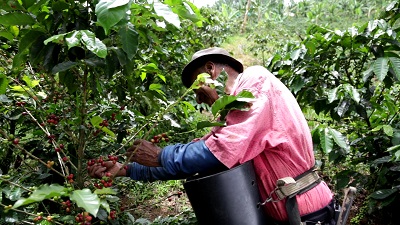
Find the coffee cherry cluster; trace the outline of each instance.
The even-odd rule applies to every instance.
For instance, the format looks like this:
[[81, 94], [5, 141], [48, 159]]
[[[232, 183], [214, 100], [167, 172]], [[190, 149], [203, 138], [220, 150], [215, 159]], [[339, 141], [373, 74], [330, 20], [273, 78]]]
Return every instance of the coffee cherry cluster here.
[[58, 124], [60, 119], [59, 118], [59, 117], [53, 114], [52, 114], [48, 116], [47, 119], [47, 123], [56, 125]]
[[115, 119], [116, 113], [112, 113], [111, 118], [112, 121], [115, 121], [116, 117]]
[[52, 142], [56, 137], [56, 136], [52, 134], [47, 136], [48, 142], [48, 143], [52, 143]]
[[49, 161], [51, 160], [47, 161], [46, 167], [47, 166], [49, 168], [50, 168], [55, 164], [54, 161]]
[[104, 127], [108, 127], [109, 125], [108, 120], [103, 120], [99, 125], [99, 126]]
[[40, 215], [36, 217], [32, 220], [35, 222], [41, 221], [43, 218], [44, 217]]
[[16, 145], [20, 144], [19, 143], [19, 138], [15, 138], [12, 143]]
[[90, 216], [88, 212], [84, 212], [79, 214], [75, 217], [75, 221], [79, 223], [81, 225], [91, 225], [92, 217], [93, 216]]
[[73, 183], [74, 182], [73, 177], [74, 179], [74, 173], [73, 175], [72, 173], [68, 175], [67, 178], [67, 179], [69, 183]]
[[[102, 166], [105, 167], [105, 161], [110, 161], [114, 164], [116, 164], [118, 159], [118, 156], [108, 155], [108, 160], [107, 159], [103, 159], [103, 156], [101, 156], [97, 159], [92, 159], [87, 162], [87, 169], [90, 169], [90, 167], [96, 164], [97, 162], [97, 164]], [[101, 179], [99, 183], [94, 183], [94, 185], [97, 189], [101, 189], [104, 187], [111, 187], [113, 183], [112, 176], [113, 175], [109, 172], [108, 171], [102, 179]]]
[[108, 217], [109, 220], [113, 220], [116, 219], [116, 211], [115, 210], [111, 210], [110, 213], [110, 215]]
[[100, 181], [100, 183], [94, 183], [94, 186], [98, 189], [102, 189], [103, 187], [108, 188], [106, 187], [111, 187], [113, 183], [113, 181], [111, 177], [112, 175], [112, 174], [108, 172], [107, 171], [106, 176], [104, 176]]
[[115, 165], [118, 160], [118, 156], [116, 156], [108, 155], [108, 158], [111, 162], [112, 160], [113, 165], [114, 163]]
[[64, 201], [60, 204], [62, 204], [62, 208], [65, 209], [65, 212], [70, 213], [71, 211], [72, 204], [70, 200], [65, 200], [67, 201]]
[[16, 102], [16, 106], [21, 107], [25, 105], [27, 103], [25, 102]]
[[160, 143], [162, 141], [168, 142], [169, 140], [169, 138], [166, 133], [162, 133], [162, 134], [155, 135], [150, 141], [153, 143]]
[[55, 149], [56, 152], [60, 152], [62, 148], [63, 149], [64, 149], [64, 145], [62, 144], [60, 144], [58, 148], [57, 146]]

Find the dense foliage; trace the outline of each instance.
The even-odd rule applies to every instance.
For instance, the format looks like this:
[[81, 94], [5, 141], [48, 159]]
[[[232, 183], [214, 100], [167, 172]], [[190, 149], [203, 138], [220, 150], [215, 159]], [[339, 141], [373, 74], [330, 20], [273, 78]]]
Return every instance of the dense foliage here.
[[[159, 2], [136, 0], [109, 1], [25, 0], [0, 0], [0, 223], [77, 224], [86, 223], [118, 224], [151, 223], [146, 219], [132, 217], [145, 199], [155, 198], [164, 199], [172, 194], [165, 187], [178, 191], [171, 196], [181, 196], [180, 182], [166, 182], [165, 186], [131, 181], [127, 178], [104, 177], [101, 181], [88, 178], [86, 165], [107, 160], [124, 161], [122, 155], [133, 138], [158, 139], [161, 147], [170, 142], [186, 142], [205, 133], [196, 129], [196, 122], [209, 119], [195, 110], [208, 107], [197, 104], [181, 85], [179, 73], [191, 54], [200, 48], [221, 45], [227, 37], [239, 34], [248, 0], [219, 0], [213, 8], [198, 9], [188, 0], [166, 0]], [[309, 120], [320, 169], [332, 178], [331, 183], [338, 194], [346, 186], [356, 186], [360, 194], [367, 196], [353, 219], [353, 224], [397, 224], [399, 219], [395, 218], [400, 196], [399, 164], [400, 156], [399, 97], [400, 61], [399, 54], [399, 1], [336, 1], [334, 5], [329, 1], [311, 0], [285, 5], [280, 1], [252, 0], [250, 5], [244, 33], [247, 44], [234, 43], [236, 49], [255, 56], [290, 88], [305, 111]], [[157, 218], [153, 224], [196, 224], [192, 213], [189, 208], [176, 217]], [[214, 123], [202, 122], [200, 128]]]
[[[150, 139], [163, 133], [161, 147], [169, 141], [187, 141], [198, 135], [192, 122], [197, 119], [190, 97], [176, 101], [185, 91], [180, 83], [179, 73], [190, 54], [206, 46], [216, 45], [223, 40], [224, 34], [214, 17], [208, 12], [202, 12], [188, 1], [167, 1], [159, 2], [135, 1], [63, 1], [23, 0], [19, 1], [0, 1], [0, 38], [2, 42], [0, 72], [0, 135], [1, 139], [0, 152], [1, 163], [0, 168], [0, 223], [24, 223], [30, 221], [42, 224], [59, 223], [91, 223], [96, 222], [118, 224], [127, 224], [136, 221], [129, 212], [123, 212], [124, 208], [134, 209], [138, 202], [123, 202], [120, 200], [134, 189], [133, 183], [127, 185], [124, 179], [105, 177], [101, 181], [89, 178], [85, 167], [94, 163], [122, 160], [121, 156], [134, 138]], [[205, 45], [201, 38], [209, 36]]]
[[[316, 150], [327, 156], [336, 168], [334, 176], [335, 187], [338, 191], [349, 185], [357, 187], [360, 192], [365, 192], [368, 196], [365, 206], [353, 220], [357, 224], [364, 220], [373, 219], [373, 215], [380, 215], [379, 220], [384, 224], [397, 224], [400, 220], [396, 218], [395, 209], [399, 207], [400, 194], [400, 120], [399, 116], [400, 94], [400, 57], [398, 53], [400, 49], [399, 34], [399, 2], [394, 2], [387, 6], [386, 11], [379, 19], [371, 21], [362, 26], [349, 28], [342, 31], [334, 31], [316, 25], [308, 28], [306, 38], [299, 44], [289, 44], [284, 51], [274, 56], [269, 63], [269, 67], [294, 93], [302, 107], [312, 109], [315, 113], [312, 123], [312, 132]], [[323, 162], [322, 169], [327, 165]]]

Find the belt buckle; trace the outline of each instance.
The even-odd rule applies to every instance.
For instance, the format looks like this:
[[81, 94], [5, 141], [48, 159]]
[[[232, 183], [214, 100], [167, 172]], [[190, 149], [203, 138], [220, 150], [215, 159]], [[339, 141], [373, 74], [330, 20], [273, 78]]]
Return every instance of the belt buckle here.
[[[269, 202], [278, 202], [282, 200], [284, 198], [280, 198], [278, 194], [276, 193], [279, 188], [278, 187], [276, 188], [272, 191], [270, 192], [268, 198], [263, 202], [258, 204], [263, 205], [264, 205]], [[276, 198], [273, 197], [274, 194]]]

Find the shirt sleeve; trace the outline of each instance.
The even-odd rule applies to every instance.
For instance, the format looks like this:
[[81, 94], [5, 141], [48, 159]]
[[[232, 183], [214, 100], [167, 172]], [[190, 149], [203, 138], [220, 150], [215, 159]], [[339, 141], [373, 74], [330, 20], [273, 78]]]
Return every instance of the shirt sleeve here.
[[161, 167], [149, 167], [141, 165], [137, 163], [132, 163], [128, 165], [127, 176], [134, 180], [148, 181], [163, 180], [169, 180], [184, 179], [197, 173], [205, 173], [209, 171], [220, 170], [218, 169], [226, 168], [210, 151], [203, 140], [196, 142], [191, 142], [187, 144], [180, 144], [170, 145], [164, 148], [160, 154], [159, 160], [160, 160]]

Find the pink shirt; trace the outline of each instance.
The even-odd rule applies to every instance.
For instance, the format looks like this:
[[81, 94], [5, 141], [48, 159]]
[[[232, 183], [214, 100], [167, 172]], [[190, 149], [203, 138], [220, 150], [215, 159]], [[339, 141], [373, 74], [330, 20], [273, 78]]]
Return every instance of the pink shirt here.
[[[254, 66], [246, 69], [236, 80], [232, 91], [234, 96], [243, 90], [248, 90], [256, 97], [249, 111], [230, 111], [226, 118], [227, 127], [214, 127], [211, 133], [202, 138], [215, 157], [229, 168], [233, 167], [253, 159], [256, 173], [259, 178], [259, 188], [262, 199], [266, 199], [271, 191], [275, 189], [277, 179], [285, 177], [296, 177], [313, 167], [315, 163], [311, 135], [307, 122], [295, 98], [283, 83], [265, 68], [260, 66]], [[296, 197], [298, 202], [300, 214], [304, 215], [318, 210], [329, 204], [333, 195], [325, 183], [321, 182], [318, 186], [303, 194]], [[274, 219], [280, 221], [287, 221], [287, 215], [285, 207], [285, 200], [273, 203], [269, 202], [264, 207], [267, 214]]]

